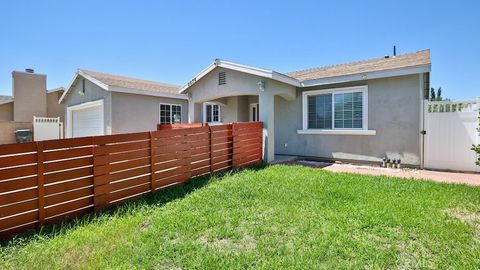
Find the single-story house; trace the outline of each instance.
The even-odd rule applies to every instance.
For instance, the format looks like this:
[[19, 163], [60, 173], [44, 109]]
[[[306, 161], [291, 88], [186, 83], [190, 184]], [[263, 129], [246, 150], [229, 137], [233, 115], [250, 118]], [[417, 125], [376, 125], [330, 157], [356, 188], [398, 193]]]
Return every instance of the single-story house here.
[[353, 160], [381, 162], [383, 157], [400, 159], [403, 164], [421, 166], [423, 156], [423, 101], [428, 94], [431, 63], [429, 50], [356, 62], [284, 73], [220, 60], [216, 60], [180, 89], [180, 93], [189, 96], [189, 122], [223, 123], [238, 121], [264, 121], [264, 160], [272, 162], [275, 154], [289, 155], [338, 160]]
[[155, 130], [158, 123], [188, 123], [188, 96], [179, 93], [179, 86], [175, 85], [91, 71], [79, 69], [61, 98], [59, 102], [65, 105], [66, 137], [76, 137], [125, 133]]
[[64, 112], [63, 105], [58, 103], [59, 99], [62, 95], [65, 89], [62, 87], [47, 90], [47, 75], [43, 74], [37, 73], [32, 69], [27, 69], [24, 71], [12, 71], [12, 96], [0, 96], [0, 144], [16, 143], [15, 131], [21, 129], [28, 129], [33, 131], [33, 117], [41, 117], [60, 118], [60, 122], [63, 122]]

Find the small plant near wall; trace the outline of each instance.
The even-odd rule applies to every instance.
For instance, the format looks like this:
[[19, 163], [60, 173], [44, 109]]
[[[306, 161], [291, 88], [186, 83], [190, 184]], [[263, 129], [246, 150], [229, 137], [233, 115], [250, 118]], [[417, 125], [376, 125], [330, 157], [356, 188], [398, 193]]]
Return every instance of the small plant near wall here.
[[[477, 153], [477, 158], [476, 163], [479, 167], [480, 165], [480, 144], [476, 145], [473, 145], [471, 149]], [[479, 128], [478, 126], [477, 130], [480, 136], [480, 109], [479, 111], [479, 117], [478, 115], [479, 123]]]

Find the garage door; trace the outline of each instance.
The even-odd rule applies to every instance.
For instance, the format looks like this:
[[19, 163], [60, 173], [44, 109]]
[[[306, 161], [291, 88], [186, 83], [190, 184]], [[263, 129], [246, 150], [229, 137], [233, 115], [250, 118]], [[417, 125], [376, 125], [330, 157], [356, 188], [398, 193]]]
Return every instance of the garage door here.
[[100, 135], [104, 135], [103, 118], [103, 108], [102, 104], [97, 106], [82, 109], [72, 110], [72, 137], [80, 137]]

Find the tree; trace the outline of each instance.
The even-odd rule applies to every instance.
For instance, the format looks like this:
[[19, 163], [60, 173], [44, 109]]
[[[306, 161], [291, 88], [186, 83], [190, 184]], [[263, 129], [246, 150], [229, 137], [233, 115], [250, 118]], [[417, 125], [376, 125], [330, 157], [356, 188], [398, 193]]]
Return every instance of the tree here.
[[442, 89], [440, 86], [437, 91], [437, 95], [436, 100], [438, 101], [442, 101], [443, 99], [441, 95], [442, 93]]
[[[472, 146], [471, 150], [475, 151], [477, 154], [477, 158], [476, 163], [479, 167], [480, 165], [480, 144], [476, 145], [472, 145]], [[477, 130], [480, 136], [480, 112], [479, 110], [479, 114], [478, 118], [479, 122], [479, 128], [478, 126]]]
[[435, 101], [436, 97], [435, 99], [436, 94], [435, 96], [435, 90], [432, 86], [431, 91], [431, 96], [430, 100], [433, 101]]

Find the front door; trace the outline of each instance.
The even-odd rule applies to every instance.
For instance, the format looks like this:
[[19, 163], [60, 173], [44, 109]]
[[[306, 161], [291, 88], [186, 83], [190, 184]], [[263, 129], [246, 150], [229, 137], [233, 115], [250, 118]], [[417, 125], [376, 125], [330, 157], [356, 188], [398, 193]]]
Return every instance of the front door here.
[[259, 104], [257, 103], [252, 103], [251, 105], [250, 103], [249, 116], [249, 121], [254, 122], [259, 121]]

